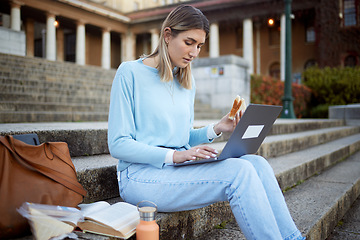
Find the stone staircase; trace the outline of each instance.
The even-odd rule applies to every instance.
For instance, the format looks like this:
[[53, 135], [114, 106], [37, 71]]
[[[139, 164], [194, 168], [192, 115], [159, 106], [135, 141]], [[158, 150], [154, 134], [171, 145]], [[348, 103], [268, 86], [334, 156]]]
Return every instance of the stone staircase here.
[[[360, 196], [360, 126], [345, 126], [343, 120], [322, 120], [278, 119], [259, 150], [259, 154], [267, 158], [273, 168], [280, 186], [284, 193], [286, 201], [296, 224], [300, 230], [307, 239], [326, 239], [353, 203]], [[116, 166], [117, 160], [108, 155], [107, 142], [107, 122], [92, 122], [72, 123], [59, 123], [0, 124], [0, 134], [20, 134], [34, 132], [39, 135], [40, 142], [49, 141], [66, 141], [69, 145], [70, 152], [78, 173], [78, 179], [89, 192], [84, 202], [89, 202], [101, 200], [114, 201], [120, 201], [116, 177]], [[203, 208], [189, 211], [170, 213], [158, 213], [157, 220], [161, 230], [160, 239], [205, 239], [209, 240], [245, 239], [240, 230], [234, 222], [228, 203], [220, 202]], [[210, 145], [221, 151], [229, 136], [225, 134]], [[79, 234], [80, 238], [89, 239], [109, 239], [101, 236], [88, 234]], [[211, 120], [196, 120], [195, 125], [200, 127], [212, 122]], [[215, 226], [229, 221], [228, 228], [214, 230]]]
[[107, 121], [111, 86], [115, 73], [115, 69], [107, 70], [94, 66], [81, 66], [67, 62], [59, 62], [49, 61], [41, 58], [23, 57], [5, 54], [0, 53], [0, 123], [35, 122], [60, 122], [93, 121]]
[[219, 119], [224, 115], [225, 115], [220, 109], [216, 109], [212, 108], [210, 104], [204, 103], [197, 99], [195, 99], [194, 110], [194, 118], [199, 120], [199, 119], [203, 120], [210, 119]]

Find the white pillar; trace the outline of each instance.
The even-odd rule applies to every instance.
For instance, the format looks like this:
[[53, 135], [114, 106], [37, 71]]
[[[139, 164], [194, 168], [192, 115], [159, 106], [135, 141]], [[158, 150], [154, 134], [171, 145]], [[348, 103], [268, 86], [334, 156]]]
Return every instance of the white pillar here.
[[209, 56], [212, 58], [218, 57], [220, 56], [219, 43], [220, 45], [219, 36], [219, 27], [218, 23], [212, 23], [210, 26], [209, 46], [210, 47]]
[[54, 24], [55, 20], [55, 15], [50, 13], [48, 15], [47, 13], [47, 18], [46, 25], [47, 23], [46, 30], [46, 59], [54, 61], [56, 60], [56, 28]]
[[249, 74], [253, 74], [254, 73], [254, 69], [253, 42], [253, 23], [251, 19], [244, 19], [243, 24], [243, 55], [244, 59], [248, 61], [249, 65]]
[[110, 51], [111, 46], [110, 45], [110, 33], [109, 29], [104, 29], [102, 33], [102, 57], [101, 59], [102, 67], [106, 69], [110, 69], [111, 58]]
[[123, 38], [122, 45], [122, 60], [124, 61], [128, 61], [135, 60], [135, 51], [136, 37], [129, 29], [127, 33], [123, 35], [122, 40]]
[[159, 30], [157, 29], [153, 29], [150, 31], [151, 35], [151, 52], [153, 52], [155, 50], [159, 43]]
[[285, 37], [286, 33], [285, 26], [285, 14], [282, 14], [281, 16], [280, 29], [281, 27], [280, 34], [281, 35], [280, 38], [281, 42], [280, 43], [280, 78], [283, 82], [285, 79]]
[[85, 43], [86, 45], [85, 30], [85, 24], [81, 22], [79, 22], [77, 23], [76, 40], [76, 63], [80, 65], [85, 65], [85, 59], [86, 57], [85, 52], [86, 48]]
[[11, 3], [11, 29], [16, 31], [20, 31], [21, 29], [21, 16], [20, 9], [21, 5], [17, 2], [13, 1]]

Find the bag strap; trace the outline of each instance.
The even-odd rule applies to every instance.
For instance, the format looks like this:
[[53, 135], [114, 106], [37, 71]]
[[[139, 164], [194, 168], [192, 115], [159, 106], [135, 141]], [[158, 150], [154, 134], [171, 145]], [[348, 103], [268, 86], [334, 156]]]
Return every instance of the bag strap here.
[[[76, 192], [85, 197], [87, 193], [86, 192], [80, 183], [76, 180], [72, 178], [69, 178], [65, 179], [64, 176], [67, 177], [62, 172], [56, 171], [40, 164], [34, 163], [30, 163], [20, 157], [17, 152], [13, 149], [9, 143], [9, 139], [11, 140], [12, 136], [8, 136], [10, 139], [3, 137], [2, 135], [0, 138], [0, 142], [5, 146], [14, 157], [17, 162], [29, 170], [37, 172], [45, 176], [50, 178], [68, 188]], [[32, 166], [32, 165], [36, 165], [37, 167]], [[76, 175], [76, 170], [75, 172], [75, 177]]]
[[[65, 159], [69, 159], [69, 157], [67, 156], [53, 144], [50, 142], [46, 142], [44, 143], [43, 143], [45, 155], [50, 159], [52, 160], [53, 159], [54, 151], [56, 156], [65, 163], [72, 168], [75, 173], [76, 173], [76, 170], [73, 164], [66, 161]], [[14, 142], [14, 137], [10, 135], [7, 135], [6, 138], [14, 152], [16, 152], [20, 157], [21, 155], [16, 150]], [[38, 164], [38, 165], [46, 168], [48, 167]], [[51, 149], [52, 146], [53, 150]], [[51, 144], [51, 147], [50, 146]], [[71, 159], [70, 160], [71, 162]]]

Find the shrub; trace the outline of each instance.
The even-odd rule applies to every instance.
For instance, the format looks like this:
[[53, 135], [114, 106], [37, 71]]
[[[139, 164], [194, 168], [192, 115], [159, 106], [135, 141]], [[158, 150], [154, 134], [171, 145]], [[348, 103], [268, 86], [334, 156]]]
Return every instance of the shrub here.
[[334, 68], [326, 67], [322, 69], [317, 67], [313, 67], [304, 71], [303, 76], [303, 81], [305, 85], [312, 89], [313, 96], [312, 103], [315, 105], [325, 104], [330, 105], [342, 105], [360, 102], [360, 67], [354, 68], [347, 67], [343, 68]]
[[308, 117], [315, 118], [328, 118], [328, 107], [334, 105], [342, 105], [360, 102], [360, 68], [340, 67], [334, 68], [326, 67], [322, 69], [315, 66], [304, 71], [303, 76], [303, 81], [305, 85], [312, 89], [311, 108], [308, 113]]
[[[264, 76], [254, 75], [251, 79], [251, 102], [254, 103], [259, 104], [278, 105], [282, 105], [282, 99], [284, 95], [284, 82], [274, 78], [268, 76]], [[299, 118], [303, 117], [307, 111], [307, 106], [310, 101], [311, 94], [311, 90], [307, 87], [303, 85], [292, 83], [292, 91], [294, 112], [296, 117]]]
[[328, 118], [328, 113], [329, 105], [327, 104], [321, 104], [319, 105], [313, 106], [313, 107], [309, 109], [308, 113], [307, 113], [310, 118]]

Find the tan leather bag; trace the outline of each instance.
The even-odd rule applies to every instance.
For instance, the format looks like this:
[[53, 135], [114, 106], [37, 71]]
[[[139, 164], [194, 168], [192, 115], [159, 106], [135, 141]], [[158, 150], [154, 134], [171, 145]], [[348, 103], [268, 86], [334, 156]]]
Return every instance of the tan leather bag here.
[[76, 171], [71, 159], [67, 143], [63, 142], [49, 142], [34, 146], [25, 143], [10, 136], [0, 136], [0, 235], [0, 239], [19, 237], [30, 233], [27, 220], [20, 215], [16, 209], [20, 207], [24, 202], [29, 202], [74, 207], [81, 203], [86, 195], [86, 192], [82, 186], [77, 180]]

